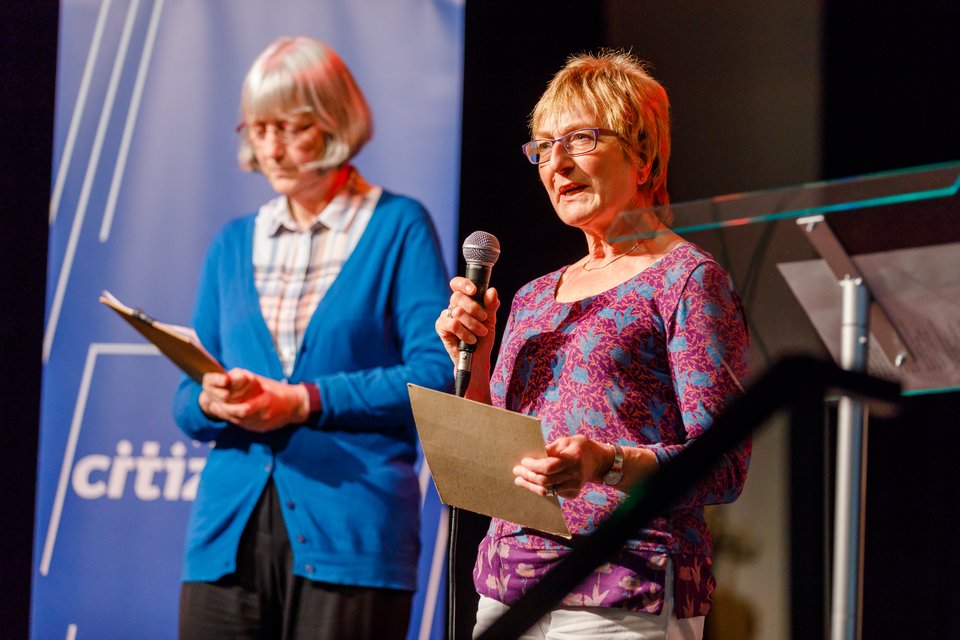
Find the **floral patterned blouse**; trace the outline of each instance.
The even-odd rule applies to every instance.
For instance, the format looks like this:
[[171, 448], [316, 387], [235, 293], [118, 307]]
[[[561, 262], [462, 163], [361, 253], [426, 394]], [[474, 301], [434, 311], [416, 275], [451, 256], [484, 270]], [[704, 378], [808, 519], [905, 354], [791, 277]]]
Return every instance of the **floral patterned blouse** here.
[[[682, 243], [645, 270], [619, 286], [580, 301], [564, 303], [554, 299], [562, 269], [532, 281], [516, 294], [505, 329], [499, 357], [491, 378], [493, 405], [540, 418], [546, 442], [577, 433], [601, 442], [653, 449], [663, 465], [706, 429], [729, 400], [741, 391], [747, 368], [748, 334], [742, 306], [729, 278], [711, 256], [691, 243]], [[610, 562], [600, 566], [561, 601], [564, 606], [607, 606], [658, 614], [662, 608], [667, 558], [673, 560], [675, 613], [679, 617], [702, 616], [709, 611], [715, 580], [711, 571], [711, 545], [702, 505], [732, 501], [742, 492], [751, 448], [748, 440], [728, 454], [700, 484], [674, 505], [667, 516], [654, 518], [629, 541]], [[480, 546], [473, 576], [478, 593], [510, 605], [569, 552], [577, 537], [591, 534], [627, 498], [625, 492], [600, 484], [586, 483], [576, 499], [560, 499], [572, 542], [494, 518]]]

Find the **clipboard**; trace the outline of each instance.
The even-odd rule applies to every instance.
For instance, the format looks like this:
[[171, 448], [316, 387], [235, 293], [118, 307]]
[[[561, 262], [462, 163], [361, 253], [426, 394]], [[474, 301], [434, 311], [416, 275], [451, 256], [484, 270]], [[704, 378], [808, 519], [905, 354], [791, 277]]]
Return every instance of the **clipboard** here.
[[546, 457], [546, 452], [539, 419], [509, 411], [412, 384], [407, 384], [412, 410], [423, 450], [441, 501], [445, 504], [568, 538], [572, 537], [564, 521], [559, 499], [555, 496], [541, 496], [515, 485], [512, 469], [524, 457]]
[[192, 328], [160, 322], [154, 319], [138, 308], [132, 308], [124, 304], [109, 292], [104, 290], [98, 300], [115, 311], [157, 348], [162, 353], [185, 373], [197, 382], [201, 382], [204, 373], [214, 372], [225, 373], [224, 367], [203, 347]]

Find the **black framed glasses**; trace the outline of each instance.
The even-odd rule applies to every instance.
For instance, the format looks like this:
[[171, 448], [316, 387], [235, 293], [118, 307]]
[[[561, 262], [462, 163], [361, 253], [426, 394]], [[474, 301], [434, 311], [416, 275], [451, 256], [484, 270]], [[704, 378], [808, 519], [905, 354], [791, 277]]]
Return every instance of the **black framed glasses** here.
[[570, 132], [556, 139], [536, 139], [522, 145], [522, 152], [531, 164], [541, 164], [549, 160], [554, 146], [557, 142], [561, 143], [566, 153], [572, 156], [585, 154], [595, 150], [599, 135], [618, 135], [613, 131], [601, 128], [582, 128]]

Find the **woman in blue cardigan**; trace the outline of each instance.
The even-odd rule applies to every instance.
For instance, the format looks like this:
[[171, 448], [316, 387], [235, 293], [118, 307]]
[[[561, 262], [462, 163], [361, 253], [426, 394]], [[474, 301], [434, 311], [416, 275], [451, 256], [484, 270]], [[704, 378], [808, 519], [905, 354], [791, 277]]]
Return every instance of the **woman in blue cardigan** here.
[[310, 38], [280, 38], [255, 60], [243, 83], [240, 164], [264, 175], [278, 195], [255, 212], [228, 223], [212, 243], [200, 275], [193, 322], [201, 342], [228, 370], [226, 374], [206, 374], [201, 385], [184, 378], [176, 394], [173, 414], [189, 438], [213, 443], [188, 526], [180, 608], [180, 638], [405, 638], [419, 553], [419, 490], [415, 472], [416, 434], [409, 410], [406, 382], [437, 388], [447, 386], [452, 375], [446, 354], [432, 332], [436, 309], [446, 307], [447, 279], [433, 225], [421, 204], [368, 183], [349, 162], [371, 136], [372, 121], [368, 105], [343, 61], [326, 45]]

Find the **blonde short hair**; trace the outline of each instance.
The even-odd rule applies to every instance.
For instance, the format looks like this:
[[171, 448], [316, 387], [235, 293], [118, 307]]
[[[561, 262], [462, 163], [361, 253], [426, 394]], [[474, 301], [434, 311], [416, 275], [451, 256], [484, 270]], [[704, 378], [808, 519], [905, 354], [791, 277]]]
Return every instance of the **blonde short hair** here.
[[[241, 98], [241, 115], [244, 121], [281, 117], [305, 110], [317, 118], [325, 136], [325, 151], [317, 160], [317, 167], [323, 169], [336, 168], [353, 158], [372, 136], [373, 128], [372, 114], [364, 96], [344, 62], [329, 46], [318, 40], [306, 37], [281, 37], [274, 41], [256, 58], [244, 79]], [[258, 171], [259, 167], [252, 147], [247, 137], [242, 135], [238, 157], [240, 165], [244, 170]]]
[[554, 76], [533, 110], [530, 120], [530, 133], [534, 137], [547, 120], [566, 112], [577, 111], [594, 114], [599, 121], [597, 125], [614, 131], [620, 140], [622, 149], [641, 171], [649, 168], [648, 178], [640, 188], [648, 192], [654, 206], [669, 204], [666, 182], [671, 145], [669, 103], [666, 91], [647, 71], [644, 63], [627, 52], [605, 50], [595, 54], [579, 54], [571, 56], [563, 68]]

